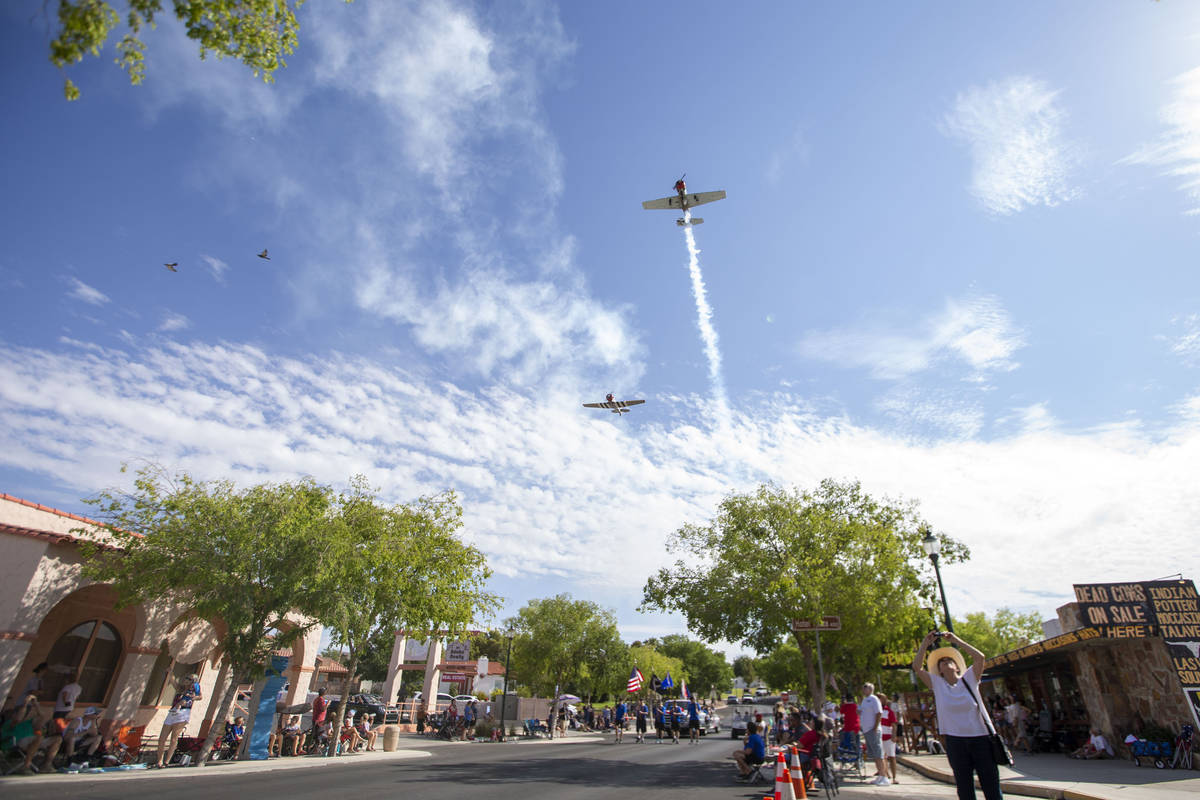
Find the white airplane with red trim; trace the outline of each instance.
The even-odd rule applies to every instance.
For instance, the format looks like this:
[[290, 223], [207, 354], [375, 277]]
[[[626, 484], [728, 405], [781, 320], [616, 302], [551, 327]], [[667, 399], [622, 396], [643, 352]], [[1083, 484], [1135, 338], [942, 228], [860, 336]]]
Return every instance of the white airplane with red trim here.
[[[696, 193], [688, 193], [685, 181], [686, 173], [675, 184], [676, 195], [654, 200], [642, 201], [643, 208], [647, 210], [664, 209], [679, 209], [686, 212], [696, 206], [726, 198], [726, 192], [722, 190]], [[681, 227], [687, 225], [698, 225], [705, 221], [701, 218], [693, 218], [689, 220], [685, 218], [677, 219], [676, 224]]]

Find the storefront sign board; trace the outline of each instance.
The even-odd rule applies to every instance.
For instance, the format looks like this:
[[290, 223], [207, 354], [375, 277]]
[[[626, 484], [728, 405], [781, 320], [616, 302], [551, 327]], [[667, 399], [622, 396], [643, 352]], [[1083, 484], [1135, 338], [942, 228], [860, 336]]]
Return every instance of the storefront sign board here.
[[1085, 622], [1103, 628], [1107, 638], [1127, 638], [1159, 636], [1164, 639], [1183, 691], [1191, 707], [1196, 724], [1200, 727], [1200, 597], [1192, 580], [1174, 580], [1126, 583], [1074, 585], [1075, 595]]

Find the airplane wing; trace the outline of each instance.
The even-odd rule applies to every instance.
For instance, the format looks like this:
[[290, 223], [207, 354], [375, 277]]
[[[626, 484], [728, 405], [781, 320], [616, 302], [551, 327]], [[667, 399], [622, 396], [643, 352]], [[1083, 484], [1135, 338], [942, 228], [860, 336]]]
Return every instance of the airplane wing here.
[[624, 401], [624, 400], [617, 401], [594, 403], [584, 403], [583, 406], [589, 408], [613, 409], [624, 408], [646, 403], [644, 399]]
[[689, 206], [696, 206], [726, 198], [726, 193], [723, 189], [718, 191], [697, 193], [687, 195]]
[[642, 201], [643, 208], [647, 210], [660, 209], [681, 208], [678, 195], [654, 200]]
[[[723, 189], [719, 191], [695, 193], [685, 195], [687, 206], [692, 207], [726, 198], [726, 193]], [[647, 210], [660, 209], [679, 209], [683, 207], [680, 199], [677, 195], [654, 200], [642, 201], [643, 208]]]

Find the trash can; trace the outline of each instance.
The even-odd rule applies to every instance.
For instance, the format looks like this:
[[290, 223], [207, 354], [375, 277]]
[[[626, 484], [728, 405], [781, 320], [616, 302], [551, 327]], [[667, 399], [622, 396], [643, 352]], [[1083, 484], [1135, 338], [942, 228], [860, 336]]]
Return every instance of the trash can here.
[[399, 726], [394, 725], [386, 727], [383, 733], [383, 750], [386, 752], [393, 752], [397, 749], [399, 740], [400, 730]]

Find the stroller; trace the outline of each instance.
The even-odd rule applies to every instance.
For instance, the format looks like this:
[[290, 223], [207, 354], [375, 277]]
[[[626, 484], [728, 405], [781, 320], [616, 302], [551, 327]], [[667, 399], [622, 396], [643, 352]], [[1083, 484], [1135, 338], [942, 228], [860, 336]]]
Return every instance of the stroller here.
[[461, 735], [463, 727], [459, 718], [452, 719], [447, 715], [437, 729], [435, 736], [439, 739], [450, 741]]

